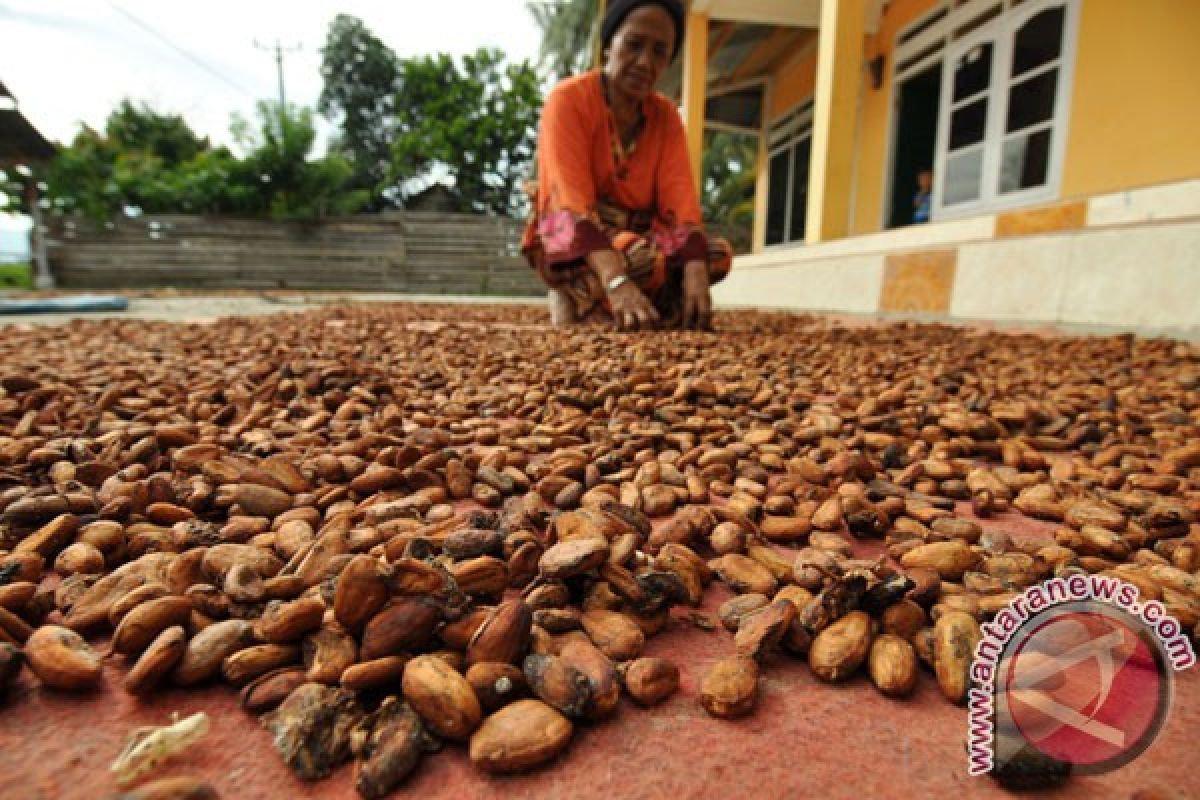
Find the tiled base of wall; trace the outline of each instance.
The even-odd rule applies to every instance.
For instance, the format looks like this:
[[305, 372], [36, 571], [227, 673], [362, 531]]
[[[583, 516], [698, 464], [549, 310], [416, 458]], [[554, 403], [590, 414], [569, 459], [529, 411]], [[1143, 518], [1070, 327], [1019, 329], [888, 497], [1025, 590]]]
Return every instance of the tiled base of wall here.
[[713, 289], [716, 305], [866, 313], [894, 313], [941, 318], [1063, 324], [1200, 336], [1200, 180], [971, 220], [935, 224], [737, 259], [730, 277]]

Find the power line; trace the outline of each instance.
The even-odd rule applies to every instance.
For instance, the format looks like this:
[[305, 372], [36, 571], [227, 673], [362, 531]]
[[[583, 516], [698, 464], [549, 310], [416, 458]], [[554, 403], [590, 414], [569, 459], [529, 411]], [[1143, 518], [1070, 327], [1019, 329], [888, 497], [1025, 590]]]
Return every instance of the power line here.
[[258, 98], [239, 84], [210, 65], [173, 42], [152, 26], [110, 0], [109, 5], [116, 11], [137, 26], [154, 37], [181, 56], [190, 62], [237, 91], [252, 99]]
[[255, 39], [254, 45], [257, 49], [269, 52], [274, 51], [277, 70], [278, 91], [281, 115], [286, 108], [286, 101], [283, 65], [283, 52], [298, 52], [302, 49], [302, 45], [298, 43], [292, 47], [284, 48], [277, 38], [273, 46], [265, 45]]

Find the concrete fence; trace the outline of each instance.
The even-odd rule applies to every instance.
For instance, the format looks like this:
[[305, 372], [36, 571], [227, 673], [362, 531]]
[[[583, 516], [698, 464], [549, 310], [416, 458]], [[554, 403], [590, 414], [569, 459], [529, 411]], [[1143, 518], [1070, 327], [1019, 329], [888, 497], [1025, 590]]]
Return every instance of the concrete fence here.
[[86, 220], [68, 217], [48, 218], [47, 242], [50, 268], [60, 288], [130, 288], [137, 287], [346, 289], [411, 293], [526, 296], [540, 293], [538, 281], [518, 251], [522, 223], [510, 219], [435, 212], [390, 212], [305, 222], [276, 222], [267, 220], [179, 215], [161, 215], [123, 218], [101, 228]]

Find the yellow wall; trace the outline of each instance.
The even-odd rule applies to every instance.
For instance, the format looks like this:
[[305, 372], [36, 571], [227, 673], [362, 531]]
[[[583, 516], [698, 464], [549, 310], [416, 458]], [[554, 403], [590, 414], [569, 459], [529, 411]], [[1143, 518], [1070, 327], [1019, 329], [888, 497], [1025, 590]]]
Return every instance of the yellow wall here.
[[[893, 46], [896, 32], [937, 4], [937, 0], [895, 0], [889, 4], [876, 35], [864, 37], [864, 59], [868, 61], [882, 52], [885, 56], [885, 83], [877, 91], [864, 85], [861, 91], [862, 104], [859, 114], [858, 152], [854, 196], [852, 200], [852, 235], [880, 230], [883, 213], [883, 199], [886, 182], [885, 170], [889, 146], [887, 139], [892, 96], [891, 74]], [[815, 88], [816, 54], [815, 49], [797, 60], [783, 66], [772, 75], [772, 93], [768, 118], [773, 121], [802, 102], [811, 98]]]
[[784, 66], [771, 75], [771, 86], [768, 119], [773, 121], [812, 97], [815, 89], [817, 51], [815, 40], [807, 52]]
[[[1081, 0], [1076, 55], [1060, 198], [1069, 199], [1200, 176], [1200, 47], [1194, 42], [1200, 29], [1200, 0]], [[877, 91], [864, 83], [861, 93], [851, 234], [878, 232], [883, 226], [893, 91], [894, 44], [897, 32], [938, 4], [938, 0], [894, 0], [888, 4], [877, 33], [864, 39], [864, 61], [885, 55], [884, 84]], [[812, 96], [815, 83], [816, 49], [774, 72], [768, 118], [772, 121]]]
[[888, 5], [876, 35], [866, 37], [864, 60], [868, 62], [881, 53], [884, 57], [884, 82], [877, 91], [864, 82], [860, 120], [856, 192], [850, 228], [852, 235], [882, 230], [885, 189], [887, 185], [888, 154], [890, 149], [889, 128], [893, 99], [893, 50], [897, 32], [938, 4], [935, 0], [897, 0]]
[[1129, 4], [1112, 0], [1082, 0], [1077, 51], [1061, 196], [1077, 197], [1200, 176], [1200, 52], [1195, 39], [1200, 30], [1200, 3], [1195, 0], [1145, 0]]

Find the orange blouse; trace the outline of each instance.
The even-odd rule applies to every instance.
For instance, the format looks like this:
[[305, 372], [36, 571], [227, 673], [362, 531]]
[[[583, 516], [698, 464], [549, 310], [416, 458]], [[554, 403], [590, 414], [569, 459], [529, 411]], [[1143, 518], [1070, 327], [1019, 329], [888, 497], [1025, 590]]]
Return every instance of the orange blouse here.
[[[525, 251], [540, 247], [546, 268], [577, 263], [595, 249], [612, 248], [610, 236], [623, 228], [652, 236], [668, 260], [704, 259], [708, 246], [702, 230], [702, 215], [692, 175], [682, 121], [672, 102], [658, 92], [651, 95], [643, 104], [644, 123], [631, 148], [623, 154], [616, 136], [614, 119], [605, 98], [601, 71], [596, 70], [563, 81], [548, 94], [540, 122], [537, 159], [538, 186], [533, 219], [526, 232]], [[610, 219], [606, 208], [614, 206], [630, 214], [623, 224]]]

